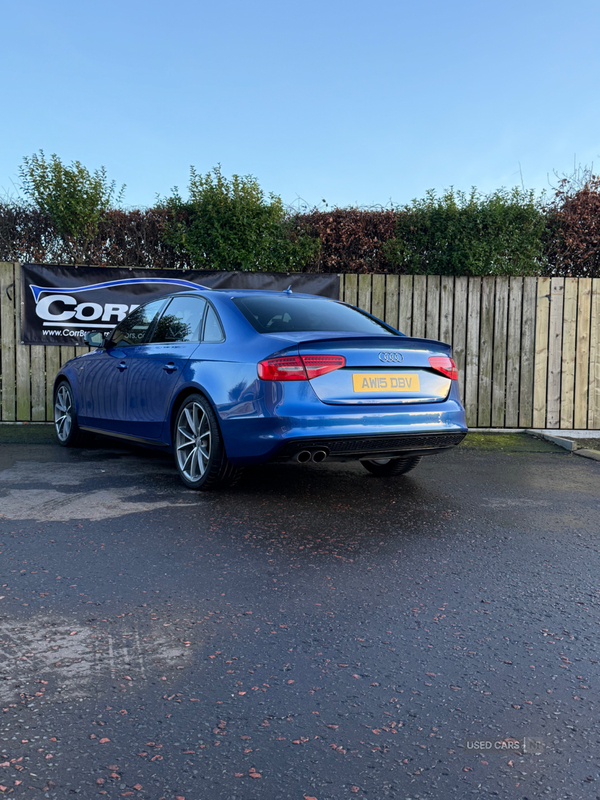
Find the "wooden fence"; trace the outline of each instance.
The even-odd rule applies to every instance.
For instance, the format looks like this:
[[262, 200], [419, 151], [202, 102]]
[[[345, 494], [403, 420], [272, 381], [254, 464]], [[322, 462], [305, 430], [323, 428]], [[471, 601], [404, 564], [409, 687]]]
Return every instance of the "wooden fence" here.
[[[405, 275], [341, 275], [340, 298], [379, 316], [408, 335], [440, 339], [451, 344], [459, 372], [459, 384], [470, 427], [515, 428], [600, 429], [600, 279], [541, 278], [406, 276]], [[61, 364], [89, 348], [46, 346], [25, 346], [20, 344], [20, 265], [0, 262], [1, 421], [43, 421], [52, 419], [52, 384]]]
[[53, 419], [52, 392], [54, 379], [61, 365], [78, 354], [90, 351], [88, 347], [28, 346], [20, 345], [20, 264], [0, 262], [0, 369], [1, 387], [0, 420], [5, 421], [48, 421]]
[[600, 429], [600, 279], [579, 278], [493, 277], [478, 278], [434, 276], [354, 275], [342, 275], [341, 298], [378, 316], [408, 335], [438, 339], [451, 344], [458, 369], [461, 394], [470, 427], [515, 428]]

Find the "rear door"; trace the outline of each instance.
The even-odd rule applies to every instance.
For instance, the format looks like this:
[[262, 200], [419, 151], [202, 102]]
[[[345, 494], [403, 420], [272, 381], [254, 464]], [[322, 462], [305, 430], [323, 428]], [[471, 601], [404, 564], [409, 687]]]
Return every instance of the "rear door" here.
[[370, 337], [344, 338], [302, 342], [298, 345], [301, 356], [331, 354], [345, 356], [346, 362], [345, 367], [311, 379], [310, 383], [321, 401], [328, 404], [359, 405], [386, 404], [411, 404], [441, 402], [447, 398], [451, 385], [451, 380], [430, 368], [429, 357], [435, 355], [450, 355], [450, 347], [440, 342], [404, 337]]
[[203, 297], [181, 296], [172, 298], [158, 319], [149, 336], [149, 341], [134, 348], [128, 360], [129, 369], [128, 384], [128, 414], [131, 421], [131, 435], [157, 440], [161, 435], [173, 392], [180, 380], [185, 365], [199, 345], [202, 325], [207, 302]]

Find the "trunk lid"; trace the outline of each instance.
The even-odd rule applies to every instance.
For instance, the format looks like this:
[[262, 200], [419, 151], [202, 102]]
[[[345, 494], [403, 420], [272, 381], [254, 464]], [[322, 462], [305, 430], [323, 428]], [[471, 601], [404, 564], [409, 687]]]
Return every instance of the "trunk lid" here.
[[451, 385], [450, 379], [432, 369], [428, 358], [433, 355], [451, 355], [451, 346], [433, 340], [404, 337], [385, 337], [340, 337], [298, 342], [300, 355], [317, 354], [343, 355], [347, 361], [345, 367], [310, 380], [311, 386], [321, 401], [327, 404], [360, 405], [385, 404], [411, 404], [441, 402], [447, 398]]

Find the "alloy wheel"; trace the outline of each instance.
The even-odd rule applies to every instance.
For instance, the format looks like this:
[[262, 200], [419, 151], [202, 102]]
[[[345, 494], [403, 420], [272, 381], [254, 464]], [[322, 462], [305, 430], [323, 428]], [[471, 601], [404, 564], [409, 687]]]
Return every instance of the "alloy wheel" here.
[[182, 474], [189, 482], [196, 482], [202, 479], [208, 467], [211, 455], [212, 438], [209, 419], [205, 411], [198, 402], [192, 401], [183, 407], [177, 420], [176, 453], [178, 464]]
[[54, 419], [57, 435], [60, 441], [64, 442], [68, 439], [71, 432], [73, 418], [72, 397], [68, 387], [63, 383], [57, 390], [54, 407]]

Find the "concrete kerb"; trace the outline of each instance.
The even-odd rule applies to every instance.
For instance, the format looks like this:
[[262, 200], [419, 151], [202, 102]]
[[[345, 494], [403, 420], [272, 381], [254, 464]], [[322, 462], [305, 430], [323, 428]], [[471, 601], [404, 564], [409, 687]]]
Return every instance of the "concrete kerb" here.
[[572, 452], [576, 451], [577, 446], [575, 442], [560, 436], [554, 433], [550, 433], [541, 430], [527, 429], [524, 431], [530, 435], [544, 439], [564, 448], [565, 449]]
[[575, 455], [576, 455], [591, 459], [598, 461], [600, 461], [600, 451], [592, 449], [587, 448], [583, 448], [578, 450], [573, 451]]
[[525, 433], [546, 440], [564, 448], [573, 454], [594, 460], [600, 461], [600, 450], [585, 448], [579, 448], [575, 439], [582, 438], [594, 438], [595, 431], [574, 430], [568, 432], [570, 438], [566, 438], [558, 435], [555, 431], [550, 431], [538, 429], [525, 429]]

